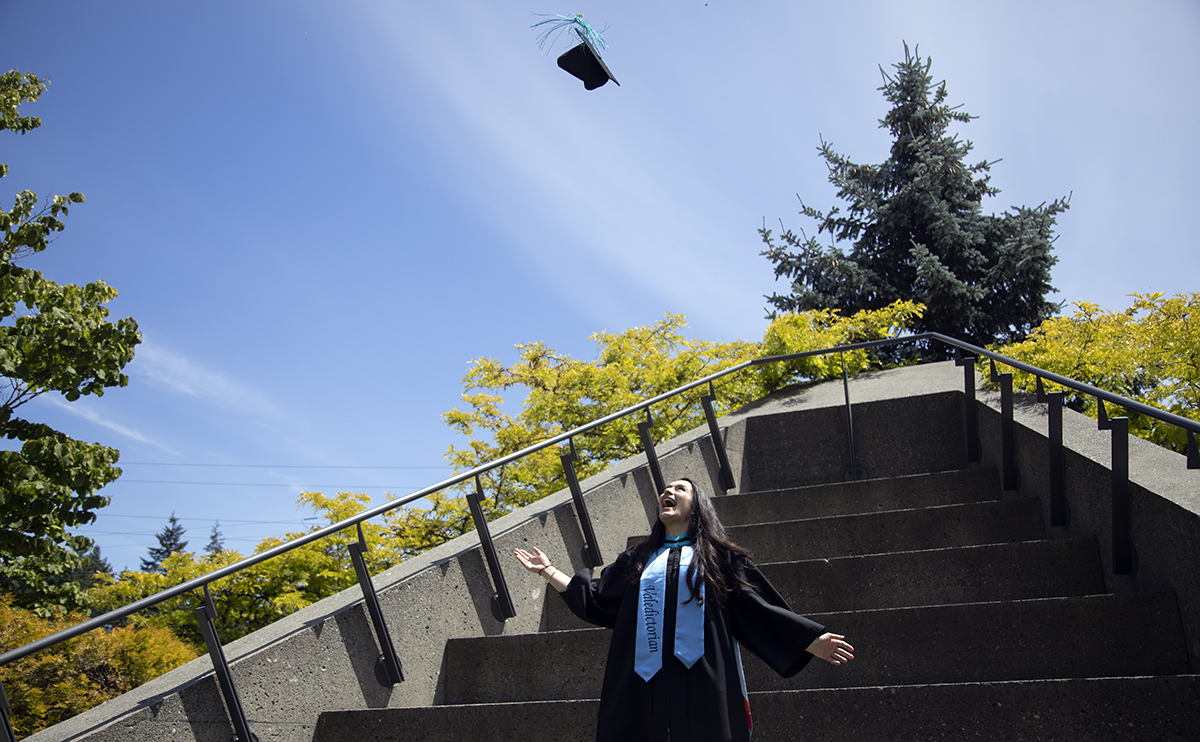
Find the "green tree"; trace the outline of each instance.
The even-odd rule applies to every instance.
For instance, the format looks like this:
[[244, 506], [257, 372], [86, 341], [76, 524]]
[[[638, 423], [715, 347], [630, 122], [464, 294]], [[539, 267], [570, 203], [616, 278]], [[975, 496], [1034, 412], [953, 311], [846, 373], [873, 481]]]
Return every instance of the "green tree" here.
[[[895, 65], [896, 75], [883, 74], [882, 93], [893, 107], [880, 123], [894, 137], [889, 158], [879, 165], [860, 165], [835, 152], [823, 139], [819, 150], [846, 211], [834, 206], [827, 213], [801, 202], [802, 214], [816, 221], [816, 237], [784, 229], [777, 239], [765, 226], [759, 231], [777, 278], [789, 282], [789, 293], [767, 297], [773, 312], [836, 308], [848, 314], [864, 309], [879, 309], [901, 299], [921, 302], [927, 310], [912, 326], [915, 332], [935, 331], [983, 345], [1020, 339], [1059, 309], [1048, 299], [1055, 217], [1069, 206], [1065, 198], [1035, 207], [1017, 207], [997, 216], [982, 213], [982, 198], [999, 193], [989, 182], [991, 162], [964, 163], [973, 147], [948, 131], [952, 124], [969, 122], [973, 117], [948, 104], [945, 82], [934, 84], [930, 75], [931, 61], [910, 53], [906, 44], [904, 62]], [[828, 235], [829, 245], [817, 242], [822, 233]]]
[[[1092, 303], [1076, 303], [1073, 315], [1046, 320], [1023, 342], [994, 348], [1003, 355], [1200, 422], [1200, 293], [1180, 294], [1167, 298], [1161, 293], [1133, 294], [1133, 305], [1122, 311], [1107, 311]], [[1129, 415], [1131, 432], [1183, 454], [1187, 438], [1183, 430], [1119, 408], [1109, 408], [1109, 416]], [[1095, 418], [1098, 412], [1095, 398], [1073, 394], [1066, 399], [1069, 406]], [[1033, 391], [1036, 381], [1030, 374], [1014, 372], [1014, 387]]]
[[[12, 209], [0, 211], [0, 435], [11, 444], [0, 453], [0, 593], [11, 593], [20, 605], [44, 612], [83, 604], [83, 594], [77, 582], [59, 579], [79, 567], [80, 555], [91, 547], [91, 540], [70, 533], [70, 529], [94, 521], [94, 512], [109, 501], [98, 491], [120, 475], [116, 449], [73, 439], [49, 426], [17, 417], [18, 408], [41, 394], [59, 393], [69, 402], [129, 383], [122, 369], [132, 358], [141, 337], [131, 317], [110, 323], [105, 305], [118, 295], [100, 280], [85, 286], [55, 284], [37, 271], [17, 264], [23, 259], [45, 250], [61, 230], [70, 205], [84, 202], [82, 194], [56, 195], [43, 203], [29, 190], [18, 193]], [[11, 71], [0, 76], [0, 129], [25, 134], [41, 125], [37, 117], [20, 115], [19, 106], [38, 99], [47, 84], [33, 74]], [[8, 167], [0, 164], [0, 177], [8, 175]]]
[[82, 589], [87, 590], [99, 583], [100, 575], [112, 575], [113, 571], [110, 563], [103, 557], [99, 546], [93, 545], [90, 549], [82, 554], [80, 565], [70, 573], [69, 579], [79, 584]]
[[[51, 647], [0, 668], [0, 676], [12, 707], [13, 730], [22, 738], [46, 727], [65, 720], [89, 708], [130, 690], [194, 658], [197, 652], [161, 628], [116, 627], [111, 631], [99, 629]], [[0, 653], [7, 652], [80, 622], [85, 618], [77, 614], [47, 619], [13, 606], [10, 597], [0, 595]]]
[[167, 524], [156, 536], [158, 546], [148, 548], [148, 558], [141, 560], [142, 570], [146, 572], [162, 572], [162, 562], [174, 553], [182, 552], [186, 549], [187, 541], [183, 540], [186, 530], [172, 511]]
[[210, 533], [210, 538], [208, 544], [204, 547], [204, 552], [210, 555], [218, 553], [225, 550], [224, 544], [225, 539], [220, 529], [219, 522], [215, 522]]
[[[446, 422], [469, 440], [464, 446], [451, 446], [448, 457], [457, 471], [469, 470], [746, 360], [894, 336], [907, 329], [922, 312], [919, 304], [899, 302], [876, 311], [864, 311], [847, 318], [830, 309], [777, 316], [759, 343], [740, 341], [717, 343], [684, 337], [685, 317], [669, 314], [655, 325], [593, 335], [598, 355], [591, 361], [577, 360], [539, 343], [517, 345], [520, 359], [509, 367], [494, 358], [475, 359], [463, 381], [466, 407], [445, 413]], [[480, 477], [487, 496], [482, 505], [486, 517], [493, 518], [564, 487], [560, 456], [568, 451], [562, 445], [547, 448]], [[396, 535], [405, 554], [417, 554], [474, 528], [464, 494], [474, 489], [473, 481], [457, 489], [437, 492], [425, 501], [402, 509]], [[716, 385], [718, 415], [790, 384], [841, 375], [840, 359], [834, 356], [760, 366], [723, 379]], [[576, 471], [582, 479], [642, 450], [636, 425], [645, 418], [637, 416], [614, 421], [576, 439]], [[654, 440], [668, 439], [704, 423], [700, 399], [708, 389], [698, 388], [653, 406]], [[876, 356], [861, 351], [845, 354], [850, 373], [880, 365]], [[514, 391], [525, 393], [519, 414], [507, 413], [504, 394]]]

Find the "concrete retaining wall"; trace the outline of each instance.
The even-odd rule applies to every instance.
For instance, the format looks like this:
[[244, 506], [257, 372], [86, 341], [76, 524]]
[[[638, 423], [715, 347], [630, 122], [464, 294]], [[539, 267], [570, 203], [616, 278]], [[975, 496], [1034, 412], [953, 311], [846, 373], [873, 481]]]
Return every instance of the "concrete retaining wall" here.
[[[1048, 530], [1053, 537], [1097, 537], [1109, 592], [1177, 592], [1192, 672], [1200, 672], [1200, 531], [1200, 470], [1187, 470], [1185, 457], [1139, 438], [1129, 436], [1129, 462], [1133, 537], [1136, 553], [1136, 574], [1131, 577], [1113, 576], [1111, 553], [1111, 432], [1097, 430], [1096, 421], [1067, 409], [1062, 412], [1066, 492], [1070, 515], [1068, 527]], [[1049, 525], [1048, 420], [1045, 404], [1037, 402], [1033, 395], [1016, 393], [1014, 411], [1018, 490], [1005, 495], [1011, 497], [1040, 496]], [[1000, 393], [980, 391], [977, 404], [985, 464], [1000, 467]]]

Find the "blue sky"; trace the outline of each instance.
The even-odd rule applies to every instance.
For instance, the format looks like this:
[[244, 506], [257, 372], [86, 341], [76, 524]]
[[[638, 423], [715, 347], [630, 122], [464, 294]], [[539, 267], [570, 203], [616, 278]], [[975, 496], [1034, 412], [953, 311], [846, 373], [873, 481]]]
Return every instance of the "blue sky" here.
[[[880, 72], [902, 58], [904, 40], [933, 59], [933, 74], [976, 120], [955, 130], [975, 144], [975, 159], [996, 160], [989, 212], [1073, 195], [1058, 225], [1056, 299], [1125, 307], [1128, 292], [1200, 290], [1193, 215], [1200, 195], [1200, 148], [1193, 130], [1200, 117], [1200, 6], [1190, 0], [1127, 2], [694, 2], [659, 5], [619, 0], [555, 6], [513, 2], [250, 1], [189, 3], [4, 0], [0, 5], [0, 66], [46, 76], [52, 87], [25, 112], [43, 117], [41, 130], [0, 139], [0, 161], [12, 166], [0, 198], [29, 187], [41, 195], [81, 190], [88, 203], [72, 209], [64, 236], [27, 263], [60, 282], [107, 281], [121, 292], [112, 313], [137, 318], [144, 335], [126, 387], [72, 404], [42, 397], [26, 413], [74, 435], [120, 448], [125, 476], [106, 490], [113, 502], [88, 529], [115, 567], [135, 567], [173, 510], [198, 549], [218, 519], [231, 547], [247, 552], [263, 537], [301, 527], [311, 514], [294, 505], [301, 489], [403, 494], [446, 477], [443, 454], [455, 439], [440, 416], [459, 402], [462, 375], [475, 357], [514, 359], [516, 343], [540, 340], [579, 357], [592, 357], [591, 333], [653, 323], [666, 312], [686, 313], [695, 336], [713, 340], [758, 339], [765, 327], [763, 296], [777, 289], [755, 232], [762, 224], [806, 227], [795, 196], [823, 209], [837, 202], [816, 149], [822, 136], [856, 162], [879, 162], [888, 155]], [[534, 13], [583, 14], [610, 42], [605, 59], [621, 83], [588, 92], [553, 63], [565, 46], [537, 48]]]

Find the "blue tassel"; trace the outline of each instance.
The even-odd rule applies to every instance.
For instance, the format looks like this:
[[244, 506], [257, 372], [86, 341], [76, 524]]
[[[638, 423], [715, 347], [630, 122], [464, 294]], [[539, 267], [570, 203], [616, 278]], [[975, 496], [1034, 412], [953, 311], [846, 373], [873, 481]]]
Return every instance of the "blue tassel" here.
[[539, 48], [543, 48], [552, 35], [556, 43], [561, 33], [571, 28], [579, 35], [580, 39], [590, 42], [593, 47], [598, 50], [605, 49], [607, 45], [601, 33], [592, 28], [583, 18], [580, 13], [572, 17], [551, 14], [534, 14], [541, 16], [546, 16], [547, 19], [533, 24], [530, 28], [536, 28], [540, 26], [548, 26], [538, 37]]

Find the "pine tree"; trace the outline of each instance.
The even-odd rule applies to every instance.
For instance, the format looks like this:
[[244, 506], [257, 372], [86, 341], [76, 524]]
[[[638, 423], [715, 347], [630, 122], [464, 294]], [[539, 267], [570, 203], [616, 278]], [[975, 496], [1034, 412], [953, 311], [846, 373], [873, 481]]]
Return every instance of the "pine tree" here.
[[[21, 585], [10, 587], [5, 591], [12, 596], [17, 604], [37, 605], [36, 595], [60, 592], [63, 585], [71, 585], [72, 589], [81, 593], [89, 590], [101, 582], [100, 574], [113, 575], [112, 565], [102, 555], [99, 546], [92, 545], [88, 550], [74, 553], [74, 565], [70, 570], [60, 573], [46, 572], [36, 585]], [[34, 611], [44, 616], [59, 615], [59, 611], [43, 609]]]
[[148, 559], [141, 560], [142, 572], [163, 572], [161, 562], [174, 553], [183, 551], [187, 545], [187, 541], [182, 540], [186, 529], [180, 524], [173, 511], [167, 524], [156, 536], [159, 546], [148, 549]]
[[89, 589], [99, 583], [99, 575], [113, 575], [113, 569], [108, 560], [103, 557], [99, 546], [93, 546], [91, 549], [81, 555], [82, 560], [79, 566], [70, 574], [70, 578], [84, 589]]
[[215, 521], [210, 534], [209, 542], [204, 549], [205, 553], [212, 555], [221, 553], [224, 549], [224, 537], [219, 528], [219, 521]]
[[820, 245], [815, 238], [785, 230], [776, 240], [765, 226], [759, 232], [768, 248], [761, 253], [774, 263], [776, 277], [791, 281], [790, 294], [769, 296], [770, 314], [834, 307], [846, 315], [864, 309], [879, 309], [899, 300], [914, 300], [927, 306], [923, 317], [915, 321], [914, 332], [936, 331], [981, 345], [1023, 339], [1032, 329], [1057, 312], [1057, 305], [1049, 301], [1053, 232], [1056, 215], [1070, 206], [1065, 198], [1035, 207], [1017, 207], [997, 216], [982, 213], [982, 198], [999, 193], [989, 182], [990, 163], [964, 164], [973, 147], [948, 131], [952, 123], [968, 123], [973, 117], [948, 103], [945, 82], [934, 84], [930, 75], [931, 61], [910, 53], [905, 44], [905, 58], [893, 76], [882, 70], [884, 82], [880, 89], [893, 108], [880, 123], [894, 138], [889, 158], [880, 165], [859, 165], [839, 154], [824, 139], [819, 149], [840, 199], [847, 203], [845, 213], [835, 206], [825, 213], [802, 203], [802, 214], [817, 221], [817, 236], [827, 232], [831, 244]]

